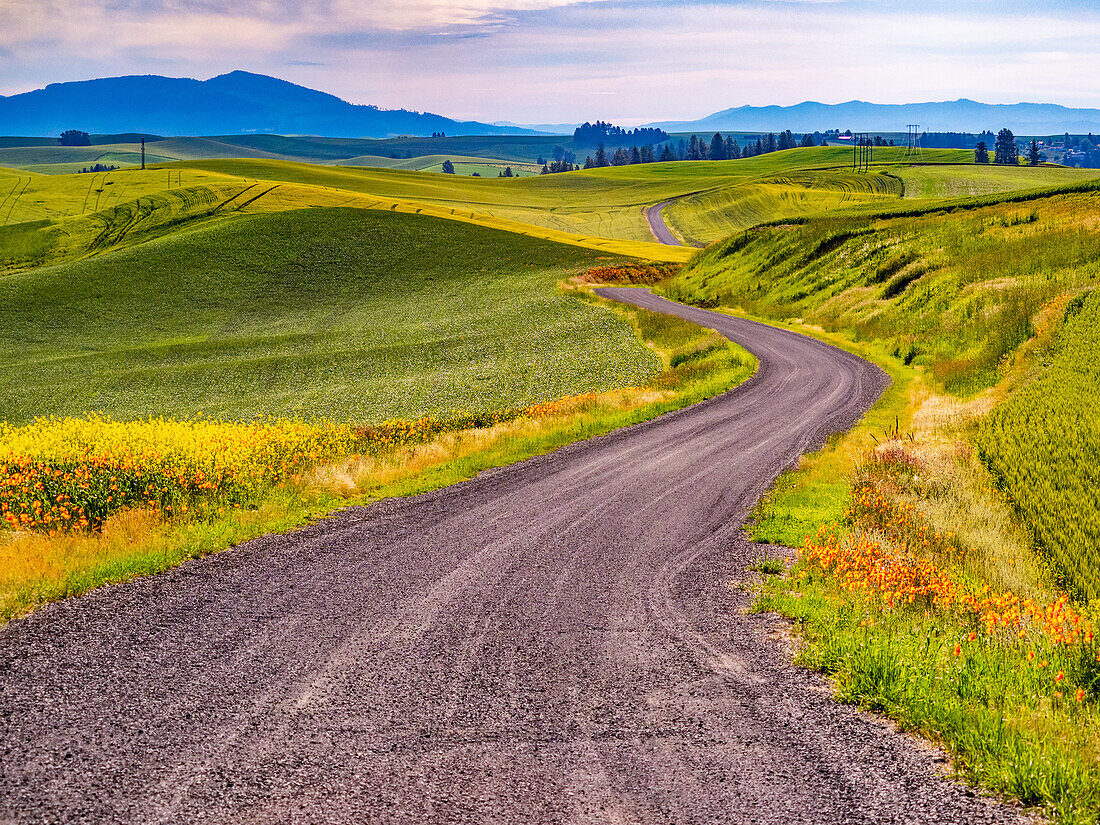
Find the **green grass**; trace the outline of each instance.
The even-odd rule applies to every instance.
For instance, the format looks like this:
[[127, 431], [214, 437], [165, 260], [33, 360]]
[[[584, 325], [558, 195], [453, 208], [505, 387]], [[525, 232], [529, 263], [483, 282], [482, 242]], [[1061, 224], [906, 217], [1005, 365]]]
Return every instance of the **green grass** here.
[[1100, 460], [1100, 417], [1097, 413], [1097, 400], [1100, 396], [1100, 290], [1082, 294], [1067, 307], [1065, 327], [1059, 332], [1049, 350], [1041, 353], [1035, 376], [983, 420], [976, 443], [983, 457], [1026, 525], [1032, 529], [1036, 543], [1063, 576], [1064, 586], [1081, 598], [1093, 600], [1100, 596]]
[[[692, 250], [655, 245], [643, 213], [646, 207], [662, 200], [679, 199], [665, 212], [672, 226], [692, 243], [705, 243], [769, 219], [773, 222], [803, 221], [813, 214], [846, 214], [902, 209], [900, 170], [893, 162], [864, 175], [848, 170], [846, 150], [827, 148], [792, 150], [740, 161], [655, 164], [505, 180], [494, 177], [498, 166], [482, 158], [454, 155], [462, 172], [480, 167], [488, 177], [437, 174], [405, 168], [371, 168], [293, 163], [270, 156], [250, 159], [226, 159], [221, 153], [235, 151], [235, 145], [206, 138], [203, 150], [215, 159], [170, 164], [143, 171], [131, 168], [97, 175], [44, 175], [0, 169], [0, 226], [46, 220], [52, 225], [39, 228], [50, 240], [30, 245], [47, 252], [31, 259], [0, 254], [0, 264], [9, 270], [67, 260], [123, 242], [131, 245], [183, 222], [207, 219], [215, 211], [273, 211], [316, 206], [351, 206], [432, 214], [623, 254], [683, 261]], [[1063, 169], [997, 171], [997, 187], [1030, 186], [1063, 179]], [[396, 167], [435, 169], [443, 155], [391, 162]], [[177, 138], [154, 143], [162, 157], [182, 153]], [[944, 166], [959, 176], [972, 175], [971, 166]], [[943, 149], [936, 157], [946, 163], [955, 161], [958, 153]], [[943, 200], [933, 200], [921, 208], [946, 208]], [[42, 147], [18, 151], [60, 150], [67, 147]], [[125, 227], [124, 238], [117, 237], [116, 227]]]
[[[922, 609], [885, 610], [843, 591], [832, 577], [812, 572], [805, 579], [769, 581], [757, 608], [781, 613], [795, 620], [803, 641], [798, 662], [831, 675], [839, 699], [892, 717], [906, 730], [917, 732], [947, 747], [956, 755], [955, 764], [962, 776], [985, 787], [1042, 809], [1064, 825], [1094, 823], [1100, 800], [1100, 764], [1095, 733], [1098, 717], [1094, 699], [1079, 705], [1069, 696], [1053, 697], [1053, 673], [1060, 668], [1071, 674], [1076, 667], [1071, 654], [1059, 655], [1043, 648], [1031, 664], [1020, 647], [982, 638], [968, 643], [970, 627]], [[1052, 663], [1044, 670], [1035, 666], [1046, 658]], [[952, 654], [957, 643], [961, 655]]]
[[453, 155], [434, 154], [415, 157], [410, 159], [394, 159], [386, 157], [366, 155], [334, 162], [334, 165], [358, 167], [369, 167], [442, 173], [442, 164], [449, 159], [454, 166], [456, 176], [472, 176], [475, 171], [482, 177], [496, 177], [508, 167], [512, 168], [514, 173], [526, 176], [540, 174], [541, 166], [531, 163], [510, 162], [488, 158]]
[[928, 165], [896, 168], [889, 171], [904, 184], [904, 196], [908, 199], [952, 198], [987, 195], [1019, 189], [1070, 184], [1097, 178], [1097, 170], [1079, 169], [1064, 167], [1012, 167], [991, 165], [943, 166]]
[[[42, 253], [31, 259], [0, 245], [0, 269], [19, 269], [67, 260], [122, 244], [130, 245], [190, 223], [238, 211], [265, 212], [314, 207], [347, 206], [433, 215], [620, 254], [683, 261], [691, 250], [660, 246], [647, 235], [641, 242], [568, 233], [554, 228], [563, 222], [551, 216], [555, 208], [513, 209], [506, 202], [512, 187], [528, 181], [467, 178], [451, 175], [370, 169], [332, 168], [272, 161], [210, 161], [210, 166], [228, 169], [229, 173], [194, 169], [178, 164], [144, 170], [130, 169], [87, 175], [47, 176], [16, 170], [0, 170], [0, 227], [36, 222], [45, 239], [31, 245]], [[462, 196], [463, 186], [495, 192], [496, 208], [438, 196], [448, 194]], [[534, 215], [534, 223], [508, 219], [508, 214], [520, 219]]]
[[323, 209], [241, 217], [66, 265], [37, 269], [0, 280], [3, 320], [0, 336], [0, 418], [17, 423], [38, 416], [103, 412], [118, 418], [205, 415], [235, 419], [266, 415], [320, 417], [352, 421], [503, 409], [567, 395], [648, 381], [661, 365], [612, 314], [582, 304], [556, 290], [559, 279], [597, 263], [596, 253], [457, 222], [369, 210]]
[[1043, 302], [1062, 292], [1095, 282], [1100, 274], [1100, 234], [1089, 229], [1100, 217], [1100, 197], [1094, 182], [1052, 193], [1010, 194], [954, 202], [895, 216], [890, 213], [810, 218], [796, 225], [771, 225], [737, 235], [702, 252], [665, 290], [669, 297], [737, 307], [754, 314], [774, 318], [798, 318], [857, 339], [881, 341], [904, 363], [928, 367], [940, 384], [956, 392], [971, 392], [994, 384], [1003, 373], [1003, 362], [1032, 334], [1032, 315]]

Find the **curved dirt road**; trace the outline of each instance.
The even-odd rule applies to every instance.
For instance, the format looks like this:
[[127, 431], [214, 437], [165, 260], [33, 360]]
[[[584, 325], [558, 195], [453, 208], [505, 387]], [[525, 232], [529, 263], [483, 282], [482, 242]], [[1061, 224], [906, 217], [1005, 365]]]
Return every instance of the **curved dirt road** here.
[[262, 539], [166, 573], [48, 607], [0, 631], [0, 822], [483, 823], [982, 823], [1018, 821], [1012, 811], [938, 777], [936, 755], [876, 720], [833, 702], [823, 681], [789, 665], [774, 619], [741, 613], [751, 597], [734, 586], [754, 550], [740, 538], [739, 523], [776, 474], [828, 434], [853, 423], [886, 385], [882, 372], [851, 355], [791, 333], [662, 301], [641, 290], [613, 289], [605, 294], [699, 320], [746, 344], [761, 359], [758, 374], [736, 390], [698, 406], [420, 497], [349, 510], [306, 530]]
[[673, 200], [668, 200], [646, 208], [645, 215], [652, 233], [659, 243], [675, 246], [685, 246], [682, 242], [673, 235], [663, 218], [664, 209], [673, 203]]

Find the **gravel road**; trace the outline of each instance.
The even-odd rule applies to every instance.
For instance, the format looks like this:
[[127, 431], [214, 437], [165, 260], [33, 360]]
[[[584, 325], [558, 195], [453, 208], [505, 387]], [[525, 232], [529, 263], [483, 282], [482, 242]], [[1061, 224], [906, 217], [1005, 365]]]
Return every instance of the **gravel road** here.
[[645, 211], [645, 215], [652, 233], [659, 243], [680, 247], [684, 245], [669, 229], [663, 218], [663, 211], [674, 201], [668, 200], [649, 207]]
[[856, 420], [887, 384], [880, 370], [846, 353], [792, 333], [664, 301], [638, 289], [607, 289], [606, 296], [680, 314], [739, 340], [760, 358], [759, 372], [742, 386], [709, 402], [425, 495], [353, 509], [287, 536], [269, 536], [166, 573], [49, 606], [0, 630], [0, 822], [53, 823], [753, 823], [995, 823], [1020, 821], [1015, 811], [945, 779], [937, 752], [834, 700], [822, 679], [791, 666], [779, 619], [743, 613], [751, 596], [736, 585], [758, 548], [744, 542], [738, 527], [759, 495], [800, 454]]

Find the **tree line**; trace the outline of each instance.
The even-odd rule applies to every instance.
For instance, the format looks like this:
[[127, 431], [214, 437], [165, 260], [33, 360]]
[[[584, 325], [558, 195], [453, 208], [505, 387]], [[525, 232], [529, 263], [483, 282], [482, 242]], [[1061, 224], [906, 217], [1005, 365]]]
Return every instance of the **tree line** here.
[[615, 146], [657, 144], [668, 140], [670, 135], [658, 128], [637, 128], [629, 130], [598, 120], [595, 124], [587, 122], [575, 129], [573, 139], [575, 144], [581, 146], [595, 146], [600, 144]]
[[[994, 144], [994, 153], [992, 163], [999, 165], [1019, 165], [1020, 159], [1020, 149], [1011, 130], [1003, 127], [997, 135]], [[1041, 152], [1037, 140], [1033, 139], [1025, 149], [1027, 163], [1031, 166], [1037, 166], [1046, 158]], [[980, 139], [975, 148], [975, 163], [982, 164], [990, 164], [990, 157], [986, 141]]]
[[582, 166], [567, 162], [557, 162], [543, 166], [543, 174], [582, 168], [586, 169], [674, 161], [728, 160], [745, 158], [798, 147], [811, 147], [825, 144], [825, 136], [818, 133], [797, 136], [788, 129], [778, 134], [772, 133], [747, 140], [743, 146], [731, 135], [726, 135], [716, 132], [710, 140], [693, 135], [689, 138], [676, 141], [669, 140], [658, 147], [651, 145], [621, 146], [610, 152], [603, 142], [598, 145], [595, 153], [586, 157]]

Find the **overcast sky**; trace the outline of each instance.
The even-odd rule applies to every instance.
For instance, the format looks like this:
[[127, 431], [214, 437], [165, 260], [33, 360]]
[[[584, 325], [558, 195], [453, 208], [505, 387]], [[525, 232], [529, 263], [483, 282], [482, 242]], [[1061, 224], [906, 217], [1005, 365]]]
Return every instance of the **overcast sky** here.
[[991, 103], [1048, 102], [1100, 108], [1100, 3], [1095, 0], [912, 0], [427, 0], [0, 0], [0, 95], [23, 92], [54, 82], [127, 74], [160, 74], [203, 79], [238, 68], [268, 74], [332, 93], [353, 102], [424, 110], [464, 119], [549, 123], [602, 119], [623, 123], [694, 118], [737, 105], [794, 104], [808, 99], [832, 103], [854, 99], [890, 103], [969, 98]]

